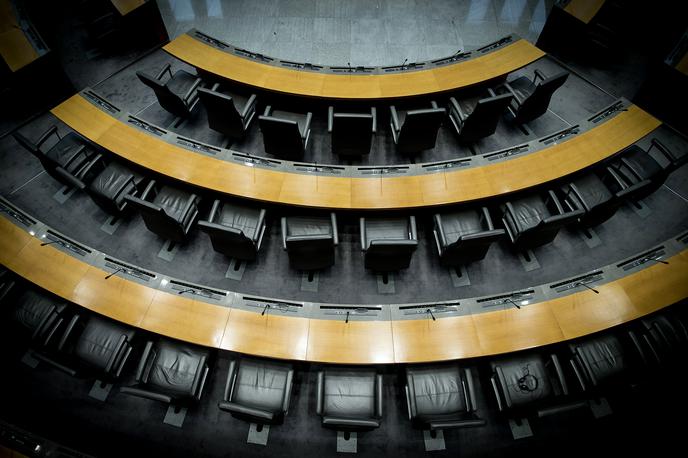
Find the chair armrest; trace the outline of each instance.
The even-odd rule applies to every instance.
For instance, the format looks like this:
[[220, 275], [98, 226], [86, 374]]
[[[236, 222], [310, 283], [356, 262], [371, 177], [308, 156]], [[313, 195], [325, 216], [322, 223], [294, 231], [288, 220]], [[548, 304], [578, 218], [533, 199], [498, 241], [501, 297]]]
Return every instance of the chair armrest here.
[[671, 150], [667, 147], [657, 138], [652, 138], [650, 148], [646, 151], [649, 153], [653, 147], [656, 147], [662, 154], [671, 164], [675, 163], [677, 159]]
[[516, 102], [516, 104], [520, 106], [522, 103], [522, 101], [518, 96], [516, 92], [508, 82], [506, 82], [501, 86], [503, 87], [511, 94], [513, 98], [512, 100]]
[[282, 406], [282, 410], [285, 414], [289, 410], [291, 394], [293, 382], [294, 370], [290, 369], [287, 374], [287, 378], [285, 384], [285, 389], [283, 401]]
[[254, 242], [258, 241], [263, 232], [263, 227], [265, 226], [265, 222], [266, 210], [261, 208], [258, 218], [254, 232], [251, 238]]
[[333, 127], [334, 107], [329, 105], [328, 110], [328, 127], [327, 129], [328, 133], [332, 133]]
[[270, 116], [271, 111], [272, 109], [271, 105], [267, 105], [265, 108], [263, 115], [264, 116]]
[[488, 93], [490, 97], [495, 97], [497, 95], [493, 89], [491, 88], [487, 88]]
[[482, 216], [487, 224], [487, 230], [491, 231], [495, 229], [489, 211], [487, 207], [483, 206], [484, 207], [481, 207]]
[[436, 101], [434, 100], [432, 100], [431, 103], [431, 107], [432, 109], [436, 109], [439, 108], [439, 107]]
[[498, 387], [497, 386], [496, 376], [494, 373], [490, 378], [492, 389], [493, 387], [493, 392], [497, 401], [499, 411], [503, 411], [504, 410], [503, 405], [499, 391]]
[[637, 180], [641, 180], [642, 178], [639, 170], [635, 169], [633, 165], [627, 158], [621, 156], [620, 160], [621, 164], [625, 165], [630, 171], [636, 179]]
[[372, 132], [374, 135], [377, 131], [377, 111], [375, 107], [371, 107], [372, 123]]
[[418, 240], [416, 222], [415, 216], [410, 214], [409, 219], [409, 236], [410, 240]]
[[337, 246], [339, 242], [336, 214], [333, 212], [331, 212], [330, 215], [331, 222], [333, 230], [333, 242], [335, 246]]
[[56, 125], [52, 125], [36, 142], [36, 146], [39, 150], [44, 142], [53, 135], [56, 135], [60, 140], [61, 138]]
[[548, 192], [549, 200], [554, 204], [557, 211], [559, 215], [561, 215], [565, 213], [565, 212], [558, 198], [554, 192], [551, 188]]
[[393, 130], [397, 133], [399, 132], [401, 128], [400, 125], [398, 117], [397, 111], [394, 105], [390, 105], [391, 121], [391, 125]]
[[122, 387], [120, 390], [121, 393], [128, 394], [153, 400], [164, 402], [169, 404], [172, 403], [172, 398], [166, 395], [154, 392], [133, 387]]
[[237, 368], [237, 360], [231, 360], [229, 365], [225, 387], [223, 396], [223, 400], [228, 402], [231, 401], [231, 397], [233, 392], [234, 381], [236, 376]]
[[191, 194], [187, 200], [186, 204], [182, 213], [182, 221], [186, 220], [187, 216], [191, 210], [192, 206], [196, 206], [196, 202], [198, 198], [199, 197], [195, 194]]
[[55, 172], [66, 182], [72, 187], [81, 190], [85, 189], [86, 186], [85, 183], [67, 171], [63, 168], [59, 166], [55, 167]]
[[255, 111], [257, 97], [256, 94], [251, 94], [243, 109], [241, 113], [241, 117], [245, 119], [247, 116], [252, 110]]
[[317, 375], [316, 402], [316, 412], [319, 416], [323, 414], [324, 379], [324, 371], [319, 371]]
[[192, 96], [202, 81], [201, 78], [197, 78], [194, 82], [184, 95], [183, 100], [188, 104], [189, 102], [192, 98]]
[[441, 214], [434, 214], [433, 217], [436, 229], [435, 232], [439, 238], [438, 242], [440, 242], [442, 248], [447, 246], [446, 236], [443, 229], [442, 224], [442, 219]]
[[534, 83], [538, 80], [536, 79], [546, 80], [546, 77], [542, 71], [538, 69], [535, 69], [534, 74], [533, 83]]
[[365, 218], [360, 216], [359, 221], [360, 238], [361, 242], [361, 250], [366, 252], [367, 248], [366, 227], [365, 222]]
[[564, 375], [559, 359], [556, 354], [551, 354], [550, 357], [552, 362], [554, 366], [555, 371], [564, 395], [568, 395], [569, 393], [568, 386], [566, 381]]
[[211, 223], [215, 223], [215, 218], [217, 214], [219, 207], [220, 203], [221, 203], [219, 199], [215, 199], [211, 208], [207, 221]]
[[376, 417], [381, 418], [383, 409], [383, 378], [382, 374], [376, 374], [376, 400], [375, 409]]
[[173, 76], [171, 70], [171, 63], [167, 63], [159, 72], [156, 76], [155, 78], [156, 80], [160, 80], [165, 73], [168, 72], [170, 76], [170, 78]]
[[649, 364], [649, 360], [646, 352], [642, 346], [636, 334], [633, 330], [629, 330], [627, 333], [630, 339], [633, 343], [641, 359], [644, 366], [647, 367]]
[[66, 343], [74, 329], [80, 318], [80, 315], [76, 314], [71, 318], [68, 324], [62, 335], [58, 344], [58, 351], [62, 351]]
[[465, 377], [467, 385], [468, 394], [468, 398], [470, 401], [470, 405], [469, 412], [475, 412], [477, 409], [477, 404], [474, 383], [471, 369], [466, 368], [468, 369], [464, 369]]
[[302, 135], [302, 138], [307, 139], [309, 135], [311, 122], [312, 118], [312, 112], [307, 112], [305, 124], [304, 129], [304, 131]]
[[250, 407], [242, 405], [232, 402], [223, 401], [218, 404], [218, 406], [221, 410], [225, 410], [231, 412], [248, 415], [254, 417], [260, 418], [265, 420], [270, 421], [274, 419], [274, 413], [266, 410], [255, 408]]
[[410, 398], [409, 387], [407, 383], [404, 387], [405, 394], [407, 403], [407, 408], [408, 416], [409, 420], [412, 420], [413, 416], [411, 408], [411, 402]]
[[287, 236], [287, 221], [286, 217], [282, 217], [281, 220], [282, 246], [285, 251], [287, 250], [287, 246], [286, 242]]
[[459, 121], [463, 124], [464, 121], [466, 117], [457, 101], [454, 97], [450, 97], [449, 101], [450, 103], [450, 108], [449, 112], [451, 116], [451, 109], [453, 108], [457, 113], [459, 117]]
[[576, 196], [583, 206], [585, 211], [590, 211], [590, 208], [588, 203], [586, 202], [575, 183], [569, 183], [569, 187], [570, 191], [568, 192], [573, 192]]
[[465, 427], [469, 427], [484, 426], [487, 422], [483, 419], [477, 418], [471, 419], [457, 420], [431, 421], [429, 424], [430, 430], [442, 430], [452, 428]]
[[194, 396], [196, 400], [200, 401], [207, 379], [210, 370], [208, 366], [204, 364], [203, 370], [202, 368], [203, 374], [200, 382], [200, 386], [197, 391], [197, 394]]
[[199, 384], [204, 376], [204, 373], [207, 368], [206, 363], [206, 357], [204, 354], [201, 358], [197, 366], [196, 375], [195, 373], [194, 379], [192, 383], [191, 389], [189, 394], [194, 397], [198, 391]]
[[579, 368], [578, 369], [577, 365], [573, 359], [569, 360], [571, 366], [572, 366], [573, 370], [580, 385], [582, 390], [585, 391], [586, 387], [585, 382]]
[[97, 153], [93, 158], [89, 160], [87, 164], [79, 171], [78, 176], [80, 179], [84, 179], [91, 174], [95, 166], [101, 166], [101, 171], [105, 169], [105, 163], [102, 154]]
[[[157, 190], [155, 188], [156, 182], [153, 178], [148, 184], [139, 198], [144, 201], [147, 201], [149, 197], [153, 197], [157, 194]], [[152, 192], [155, 192], [152, 196], [151, 195]]]
[[151, 351], [152, 351], [153, 341], [148, 341], [145, 347], [137, 368], [135, 379], [137, 382], [141, 382], [143, 377], [144, 371], [147, 364], [147, 360], [149, 359]]
[[378, 420], [368, 419], [357, 419], [345, 417], [324, 417], [321, 424], [326, 425], [348, 427], [372, 428], [376, 428], [380, 426], [380, 422]]
[[118, 355], [119, 354], [127, 339], [126, 335], [122, 334], [119, 339], [116, 348], [116, 350], [112, 352], [107, 364], [105, 368], [105, 372], [109, 374], [113, 367]]

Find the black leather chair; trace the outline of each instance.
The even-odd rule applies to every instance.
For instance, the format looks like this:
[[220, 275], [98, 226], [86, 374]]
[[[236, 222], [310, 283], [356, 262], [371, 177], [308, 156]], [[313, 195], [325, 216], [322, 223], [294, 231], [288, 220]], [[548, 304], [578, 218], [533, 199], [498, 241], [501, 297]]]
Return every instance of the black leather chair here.
[[634, 373], [639, 364], [640, 358], [635, 358], [626, 348], [619, 337], [612, 333], [608, 333], [585, 337], [569, 344], [570, 356], [570, 363], [582, 389], [587, 392], [598, 394], [603, 390], [632, 384], [635, 380]]
[[686, 372], [685, 365], [683, 361], [688, 350], [688, 331], [684, 323], [676, 314], [669, 311], [664, 311], [646, 317], [639, 321], [642, 329], [641, 334], [644, 341], [648, 347], [653, 361], [661, 367], [684, 373]]
[[[184, 118], [189, 117], [198, 100], [197, 89], [201, 83], [200, 78], [184, 70], [178, 70], [173, 74], [171, 70], [171, 64], [167, 63], [162, 69], [154, 78], [141, 70], [136, 72], [139, 79], [145, 84], [154, 90], [158, 101], [162, 108], [178, 117]], [[165, 73], [169, 73], [169, 79], [163, 83], [163, 77]]]
[[524, 417], [535, 412], [540, 417], [565, 411], [582, 406], [581, 402], [575, 399], [566, 379], [563, 367], [557, 355], [553, 353], [546, 355], [535, 352], [521, 352], [516, 354], [504, 356], [490, 362], [491, 372], [490, 380], [500, 411], [510, 412]]
[[412, 154], [431, 149], [435, 147], [438, 131], [446, 115], [446, 109], [437, 107], [438, 105], [435, 101], [431, 101], [431, 108], [408, 110], [397, 110], [394, 105], [390, 105], [390, 124], [393, 136], [393, 139], [398, 151], [405, 154]]
[[433, 232], [440, 258], [441, 265], [445, 267], [454, 268], [476, 261], [484, 259], [491, 245], [501, 239], [505, 233], [504, 229], [495, 229], [487, 207], [481, 207], [445, 213], [438, 213], [433, 216], [434, 227]]
[[282, 217], [281, 222], [282, 239], [283, 249], [287, 251], [291, 268], [299, 270], [318, 270], [332, 266], [335, 261], [335, 248], [338, 244], [337, 222], [335, 213], [330, 213], [329, 216], [294, 216]]
[[536, 247], [552, 242], [562, 227], [575, 222], [583, 215], [583, 209], [564, 208], [553, 191], [549, 190], [546, 194], [535, 193], [513, 200], [501, 206], [503, 214], [502, 222], [511, 241], [518, 249], [528, 249]]
[[212, 89], [199, 88], [198, 93], [201, 103], [207, 108], [209, 128], [223, 134], [228, 137], [236, 139], [243, 138], [251, 123], [254, 118], [256, 111], [256, 95], [252, 94], [247, 98], [237, 93], [219, 92], [218, 88], [219, 84], [215, 84]]
[[[496, 92], [502, 94], [507, 93], [513, 96], [509, 108], [517, 123], [525, 123], [533, 120], [544, 114], [547, 110], [554, 92], [564, 84], [569, 75], [568, 71], [561, 71], [550, 77], [546, 77], [540, 70], [535, 70], [533, 79], [523, 76], [497, 87]], [[540, 80], [539, 84], [536, 82]]]
[[230, 412], [234, 417], [257, 424], [281, 424], [289, 408], [294, 372], [292, 365], [274, 361], [261, 360], [253, 358], [243, 358], [239, 360], [233, 359], [230, 363], [223, 399], [218, 405], [220, 409]]
[[415, 216], [406, 217], [386, 217], [370, 218], [360, 217], [361, 250], [365, 253], [365, 268], [378, 272], [389, 272], [408, 268], [413, 254], [417, 248], [418, 241]]
[[[610, 164], [610, 168], [618, 173], [627, 187], [640, 186], [644, 189], [640, 192], [636, 192], [634, 196], [636, 200], [644, 198], [661, 187], [671, 172], [688, 161], [688, 154], [677, 156], [659, 140], [654, 137], [648, 150], [644, 150], [636, 145], [632, 145], [621, 152]], [[654, 147], [661, 153], [660, 162], [650, 154]]]
[[328, 107], [328, 131], [331, 135], [332, 148], [332, 152], [341, 156], [352, 157], [359, 157], [370, 153], [372, 141], [377, 130], [377, 125], [376, 108], [372, 107], [369, 113], [335, 112], [333, 106]]
[[198, 215], [198, 206], [200, 199], [197, 195], [169, 186], [158, 186], [153, 179], [139, 197], [128, 195], [124, 199], [140, 212], [148, 229], [165, 239], [180, 243], [184, 241]]
[[297, 157], [301, 155], [306, 151], [310, 137], [310, 125], [312, 117], [312, 113], [303, 114], [285, 111], [274, 110], [268, 105], [265, 109], [263, 115], [259, 116], [259, 123], [263, 136], [265, 152], [271, 154], [277, 157], [288, 159]]
[[124, 393], [179, 406], [199, 401], [202, 395], [210, 369], [208, 364], [210, 355], [207, 349], [180, 342], [165, 340], [147, 342], [139, 362], [135, 378], [136, 382], [134, 386], [122, 387], [120, 391]]
[[340, 431], [347, 431], [351, 432], [371, 430], [380, 426], [382, 417], [383, 400], [382, 391], [383, 376], [372, 369], [366, 369], [338, 367], [339, 368], [327, 368], [317, 373], [317, 414], [322, 417], [322, 426]]
[[266, 210], [228, 203], [218, 199], [214, 202], [207, 220], [198, 221], [199, 228], [208, 234], [215, 251], [236, 259], [247, 261], [255, 260], [261, 245], [266, 227], [265, 216]]
[[13, 274], [7, 269], [3, 266], [0, 265], [0, 307], [2, 307], [2, 304], [5, 299], [11, 296], [17, 284], [17, 280]]
[[[60, 136], [56, 126], [51, 126], [35, 143], [19, 132], [11, 134], [19, 143], [39, 160], [48, 174], [63, 184], [69, 187], [75, 187], [83, 189], [83, 182], [88, 180], [92, 170], [102, 159], [95, 146], [74, 132], [70, 132], [64, 136]], [[45, 143], [54, 136], [58, 141]]]
[[64, 301], [45, 292], [29, 288], [9, 302], [10, 318], [13, 324], [12, 333], [18, 338], [30, 342], [35, 349], [47, 348], [51, 341], [55, 342], [60, 330], [68, 318], [67, 305]]
[[140, 173], [117, 162], [112, 162], [106, 165], [103, 162], [103, 167], [88, 184], [82, 183], [93, 200], [97, 204], [108, 213], [112, 215], [121, 215], [128, 208], [126, 196], [135, 196], [144, 190], [142, 186], [146, 178]]
[[476, 415], [477, 409], [476, 396], [471, 369], [461, 369], [457, 364], [446, 364], [440, 365], [406, 367], [406, 384], [405, 389], [409, 418], [417, 428], [434, 431], [461, 427], [482, 426], [486, 422]]
[[449, 100], [449, 118], [459, 139], [464, 142], [470, 143], [493, 134], [496, 130], [499, 121], [502, 115], [509, 105], [513, 96], [509, 94], [496, 95], [492, 89], [488, 89], [490, 96], [479, 99], [469, 99], [458, 101], [452, 96]]

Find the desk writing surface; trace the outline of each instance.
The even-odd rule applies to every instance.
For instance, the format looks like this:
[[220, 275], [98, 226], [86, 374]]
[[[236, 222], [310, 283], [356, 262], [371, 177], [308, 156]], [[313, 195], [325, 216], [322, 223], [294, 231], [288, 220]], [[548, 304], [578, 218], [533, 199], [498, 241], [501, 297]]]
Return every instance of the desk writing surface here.
[[580, 20], [586, 24], [590, 22], [604, 4], [606, 0], [571, 0], [568, 5], [564, 8], [566, 12]]
[[264, 315], [235, 308], [231, 310], [220, 348], [245, 354], [283, 359], [300, 360], [306, 360], [309, 324], [309, 319], [297, 317], [286, 317], [269, 311]]
[[22, 30], [18, 28], [13, 28], [0, 33], [0, 54], [7, 64], [11, 71], [15, 72], [37, 59], [39, 55], [30, 42]]
[[417, 207], [425, 205], [421, 191], [421, 183], [428, 179], [435, 179], [434, 175], [393, 177], [383, 175], [375, 178], [351, 178], [351, 207], [364, 209]]
[[474, 321], [471, 315], [454, 317], [438, 318], [434, 321], [430, 318], [426, 319], [396, 320], [392, 322], [395, 361], [408, 363], [447, 360], [480, 356], [482, 353]]
[[394, 363], [394, 358], [391, 321], [356, 321], [350, 320], [346, 324], [344, 319], [339, 320], [319, 319], [310, 319], [307, 355], [307, 361], [319, 361], [340, 364], [371, 364]]
[[348, 177], [331, 177], [312, 174], [313, 175], [290, 173], [284, 173], [279, 198], [279, 202], [289, 202], [296, 205], [304, 205], [331, 208], [351, 208], [351, 183], [352, 179]]
[[176, 293], [172, 294], [162, 291], [156, 291], [152, 301], [141, 323], [142, 328], [177, 339], [197, 344], [216, 348], [220, 346], [230, 312], [228, 307], [210, 304], [202, 301], [182, 296]]
[[0, 263], [9, 266], [17, 260], [16, 256], [33, 238], [29, 233], [12, 223], [6, 218], [0, 216]]
[[73, 301], [90, 310], [128, 324], [135, 326], [140, 326], [155, 294], [154, 289], [126, 279], [119, 274], [115, 274], [106, 279], [111, 272], [94, 267], [90, 267], [74, 290]]
[[122, 16], [127, 14], [141, 6], [146, 3], [147, 0], [111, 0], [111, 2]]

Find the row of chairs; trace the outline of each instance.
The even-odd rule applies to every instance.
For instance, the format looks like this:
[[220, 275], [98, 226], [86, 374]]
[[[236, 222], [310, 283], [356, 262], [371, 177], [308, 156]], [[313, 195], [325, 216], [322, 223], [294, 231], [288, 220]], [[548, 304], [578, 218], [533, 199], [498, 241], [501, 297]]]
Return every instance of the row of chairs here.
[[[29, 288], [6, 298], [4, 312], [9, 314], [13, 339], [24, 338], [30, 342], [33, 356], [74, 376], [98, 378], [90, 395], [104, 401], [114, 383], [122, 378], [123, 370], [137, 347], [143, 346], [134, 374], [134, 383], [120, 388], [120, 392], [166, 403], [176, 412], [200, 401], [213, 367], [213, 352], [209, 349], [163, 338], [146, 337], [145, 344], [138, 342], [137, 331], [114, 321], [80, 310], [44, 292]], [[498, 410], [521, 424], [531, 415], [541, 417], [583, 407], [622, 387], [642, 383], [645, 375], [681, 367], [688, 342], [688, 333], [681, 318], [670, 310], [649, 316], [629, 325], [624, 331], [605, 332], [572, 341], [563, 348], [551, 347], [492, 357], [489, 362], [489, 381]], [[452, 363], [405, 365], [404, 386], [408, 416], [416, 428], [435, 433], [445, 429], [485, 425], [476, 396], [480, 385], [478, 371], [471, 362]], [[295, 374], [294, 364], [264, 359], [231, 355], [224, 391], [218, 407], [240, 419], [260, 425], [281, 424], [288, 413]], [[381, 425], [384, 415], [383, 396], [385, 381], [379, 367], [324, 366], [317, 373], [316, 410], [324, 427], [348, 433], [375, 429]], [[180, 427], [183, 419], [170, 416], [165, 420]]]
[[[688, 155], [677, 156], [655, 137], [646, 151], [634, 144], [600, 167], [585, 171], [543, 191], [531, 191], [499, 204], [491, 212], [484, 206], [438, 212], [433, 217], [433, 232], [441, 264], [448, 267], [458, 267], [484, 258], [490, 246], [506, 236], [517, 250], [524, 251], [552, 242], [562, 227], [573, 224], [590, 229], [609, 219], [624, 202], [641, 200], [661, 186], [671, 172], [685, 163]], [[34, 143], [18, 132], [13, 134], [17, 141], [39, 158], [48, 173], [66, 185], [87, 191], [104, 210], [113, 215], [122, 216], [129, 206], [140, 213], [148, 229], [164, 239], [178, 243], [186, 241], [199, 216], [200, 197], [195, 193], [147, 179], [144, 175], [115, 161], [108, 163], [96, 147], [74, 133], [61, 137], [54, 125]], [[198, 221], [199, 228], [208, 234], [215, 250], [237, 260], [254, 261], [260, 249], [266, 229], [266, 210], [216, 198], [206, 219]], [[366, 268], [379, 272], [390, 272], [408, 268], [418, 244], [416, 217], [366, 217], [360, 218], [360, 238]], [[298, 270], [317, 270], [332, 266], [335, 261], [335, 249], [339, 240], [336, 214], [330, 213], [310, 216], [286, 216], [281, 219], [282, 246], [288, 253], [291, 267]], [[51, 146], [45, 146], [52, 135], [58, 138]], [[656, 148], [660, 156], [651, 154]]]
[[[553, 94], [567, 80], [568, 72], [562, 71], [548, 78], [539, 70], [535, 70], [533, 79], [523, 76], [488, 90], [487, 96], [462, 99], [450, 98], [448, 109], [439, 107], [436, 101], [431, 101], [430, 106], [403, 110], [390, 105], [390, 126], [393, 139], [398, 151], [404, 154], [415, 154], [435, 147], [438, 131], [447, 116], [461, 141], [471, 143], [493, 134], [503, 113], [508, 109], [516, 123], [521, 124], [535, 119], [546, 112]], [[230, 90], [219, 91], [219, 82], [210, 89], [200, 87], [202, 79], [180, 69], [173, 74], [168, 63], [155, 78], [141, 71], [136, 72], [141, 81], [154, 90], [160, 104], [164, 109], [181, 118], [189, 118], [199, 100], [207, 110], [209, 127], [232, 139], [243, 139], [255, 116], [257, 100], [256, 93], [246, 97]], [[306, 114], [274, 109], [269, 104], [258, 118], [266, 152], [285, 159], [298, 157], [306, 151], [310, 137], [311, 111]], [[364, 112], [336, 112], [331, 105], [328, 110], [328, 132], [332, 137], [332, 152], [341, 156], [355, 157], [369, 154], [373, 137], [377, 131], [377, 114], [375, 106]], [[170, 76], [163, 82], [166, 72]]]

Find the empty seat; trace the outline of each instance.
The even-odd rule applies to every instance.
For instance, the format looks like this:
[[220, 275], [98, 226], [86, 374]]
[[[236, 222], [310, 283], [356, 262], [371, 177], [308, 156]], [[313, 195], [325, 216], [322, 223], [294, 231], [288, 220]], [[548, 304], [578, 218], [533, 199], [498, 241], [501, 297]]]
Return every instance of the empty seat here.
[[198, 214], [198, 205], [201, 199], [195, 194], [168, 186], [158, 186], [153, 179], [148, 185], [140, 197], [128, 195], [124, 197], [130, 204], [140, 212], [148, 229], [165, 239], [177, 242], [184, 242]]
[[330, 213], [329, 216], [294, 216], [282, 217], [281, 222], [282, 239], [283, 249], [287, 251], [291, 268], [299, 270], [315, 270], [322, 269], [332, 266], [335, 261], [335, 248], [338, 244], [337, 222], [335, 213]]
[[[641, 199], [647, 196], [659, 188], [664, 183], [671, 172], [685, 163], [688, 159], [688, 153], [678, 157], [658, 139], [652, 139], [650, 146], [646, 151], [636, 145], [631, 145], [623, 151], [610, 163], [610, 167], [620, 175], [626, 187], [646, 185], [641, 192], [635, 192], [634, 199]], [[651, 153], [654, 147], [662, 154], [657, 159]]]
[[[51, 126], [35, 143], [17, 131], [11, 135], [26, 149], [38, 158], [48, 174], [68, 187], [79, 187], [81, 182], [73, 180], [86, 181], [90, 172], [101, 160], [101, 156], [94, 145], [74, 132], [70, 132], [64, 136], [60, 136], [56, 126]], [[47, 142], [54, 136], [57, 141], [53, 142]]]
[[218, 91], [218, 83], [211, 89], [199, 88], [198, 93], [201, 103], [207, 108], [209, 128], [223, 134], [228, 137], [238, 139], [243, 137], [250, 126], [256, 112], [256, 94], [251, 94], [248, 98], [237, 93], [221, 92]]
[[312, 116], [311, 112], [303, 114], [286, 111], [274, 110], [268, 105], [265, 109], [263, 115], [259, 116], [259, 124], [263, 136], [265, 152], [281, 158], [292, 158], [300, 156], [306, 151], [310, 137], [310, 125]]
[[377, 129], [376, 108], [372, 107], [368, 113], [335, 112], [333, 105], [328, 108], [328, 131], [331, 135], [332, 148], [332, 152], [341, 156], [352, 156], [356, 157], [370, 153], [372, 141]]
[[66, 315], [66, 303], [56, 297], [44, 292], [32, 289], [27, 289], [9, 304], [10, 308], [11, 319], [14, 324], [12, 331], [20, 337], [35, 343], [35, 347], [46, 347], [52, 339], [56, 337], [58, 329], [63, 325]]
[[499, 121], [502, 115], [507, 108], [513, 96], [509, 94], [496, 95], [492, 89], [488, 89], [490, 96], [485, 98], [477, 99], [470, 99], [458, 101], [453, 97], [450, 98], [449, 113], [449, 118], [453, 126], [458, 137], [461, 141], [470, 143], [493, 134], [496, 130]]
[[233, 358], [230, 362], [223, 399], [219, 404], [219, 408], [229, 412], [236, 417], [251, 422], [261, 424], [277, 424], [281, 423], [289, 408], [294, 372], [292, 365], [274, 361], [261, 360], [253, 358], [243, 358], [239, 360]]
[[484, 425], [485, 421], [477, 416], [476, 394], [474, 388], [473, 377], [470, 369], [462, 369], [456, 364], [445, 364], [443, 365], [419, 366], [406, 368], [406, 383], [405, 390], [409, 417], [415, 426], [422, 429], [441, 430], [452, 428]]
[[378, 272], [389, 272], [408, 268], [413, 254], [418, 246], [418, 241], [415, 216], [399, 217], [360, 218], [361, 249], [365, 254], [365, 268]]
[[261, 245], [266, 226], [265, 216], [266, 210], [224, 202], [218, 199], [214, 202], [207, 220], [201, 220], [198, 224], [199, 228], [209, 235], [214, 250], [236, 259], [248, 261], [255, 260]]
[[502, 222], [511, 241], [518, 249], [530, 249], [553, 241], [560, 229], [564, 226], [575, 222], [583, 213], [583, 209], [565, 209], [553, 191], [549, 190], [546, 194], [535, 193], [513, 200], [501, 206], [503, 213]]
[[547, 110], [554, 92], [563, 85], [570, 74], [566, 71], [561, 71], [550, 77], [546, 77], [540, 70], [535, 70], [533, 79], [523, 76], [497, 87], [496, 92], [502, 94], [507, 93], [513, 96], [509, 108], [517, 123], [525, 123], [533, 120], [544, 114]]
[[631, 357], [618, 337], [610, 332], [602, 335], [589, 336], [569, 344], [571, 355], [570, 363], [583, 390], [588, 391], [595, 391], [609, 385], [622, 384], [631, 379], [626, 379], [632, 367]]
[[133, 395], [170, 404], [182, 405], [201, 400], [202, 395], [209, 372], [209, 353], [207, 349], [180, 342], [165, 340], [148, 341], [140, 358], [135, 378], [136, 385], [121, 388], [122, 393]]
[[145, 177], [140, 173], [117, 162], [112, 162], [104, 166], [104, 167], [90, 182], [87, 186], [87, 190], [92, 199], [103, 209], [110, 214], [115, 215], [122, 214], [128, 206], [125, 196], [135, 196], [143, 191], [142, 187]]
[[399, 152], [406, 154], [412, 154], [431, 149], [435, 147], [438, 131], [440, 126], [446, 115], [446, 109], [437, 107], [438, 105], [435, 101], [431, 101], [431, 108], [408, 110], [397, 110], [394, 105], [390, 105], [390, 124], [394, 142]]
[[508, 411], [521, 416], [526, 416], [532, 413], [543, 416], [581, 407], [581, 403], [571, 398], [567, 398], [570, 394], [568, 385], [563, 368], [556, 354], [545, 355], [534, 352], [522, 352], [516, 354], [504, 356], [490, 362], [491, 372], [491, 383], [500, 411]]
[[605, 170], [599, 172], [591, 171], [575, 177], [565, 184], [561, 186], [560, 191], [563, 197], [563, 201], [571, 208], [581, 209], [584, 213], [579, 218], [579, 224], [584, 227], [594, 227], [606, 221], [614, 215], [624, 199], [633, 194], [636, 190], [625, 187], [618, 175], [612, 170]]
[[343, 368], [328, 368], [317, 373], [317, 390], [316, 411], [322, 418], [322, 426], [341, 431], [362, 431], [375, 429], [381, 425], [383, 403], [382, 390], [383, 379], [381, 374], [377, 373], [373, 369]]
[[[171, 70], [171, 64], [167, 63], [162, 69], [154, 78], [141, 70], [136, 72], [139, 79], [145, 84], [154, 90], [158, 101], [162, 108], [176, 116], [184, 118], [189, 116], [198, 100], [197, 89], [201, 83], [200, 78], [184, 70], [178, 70], [173, 74]], [[168, 79], [163, 83], [163, 77], [166, 73], [170, 74]]]
[[642, 336], [646, 344], [649, 348], [654, 361], [658, 364], [667, 368], [671, 366], [679, 372], [685, 372], [683, 361], [685, 354], [688, 349], [688, 331], [685, 325], [677, 315], [667, 311], [663, 311], [644, 318], [640, 321], [642, 329]]
[[487, 207], [481, 207], [451, 212], [434, 214], [433, 219], [434, 224], [433, 231], [441, 263], [445, 267], [458, 267], [484, 258], [491, 245], [503, 237], [506, 232], [502, 229], [495, 229]]

